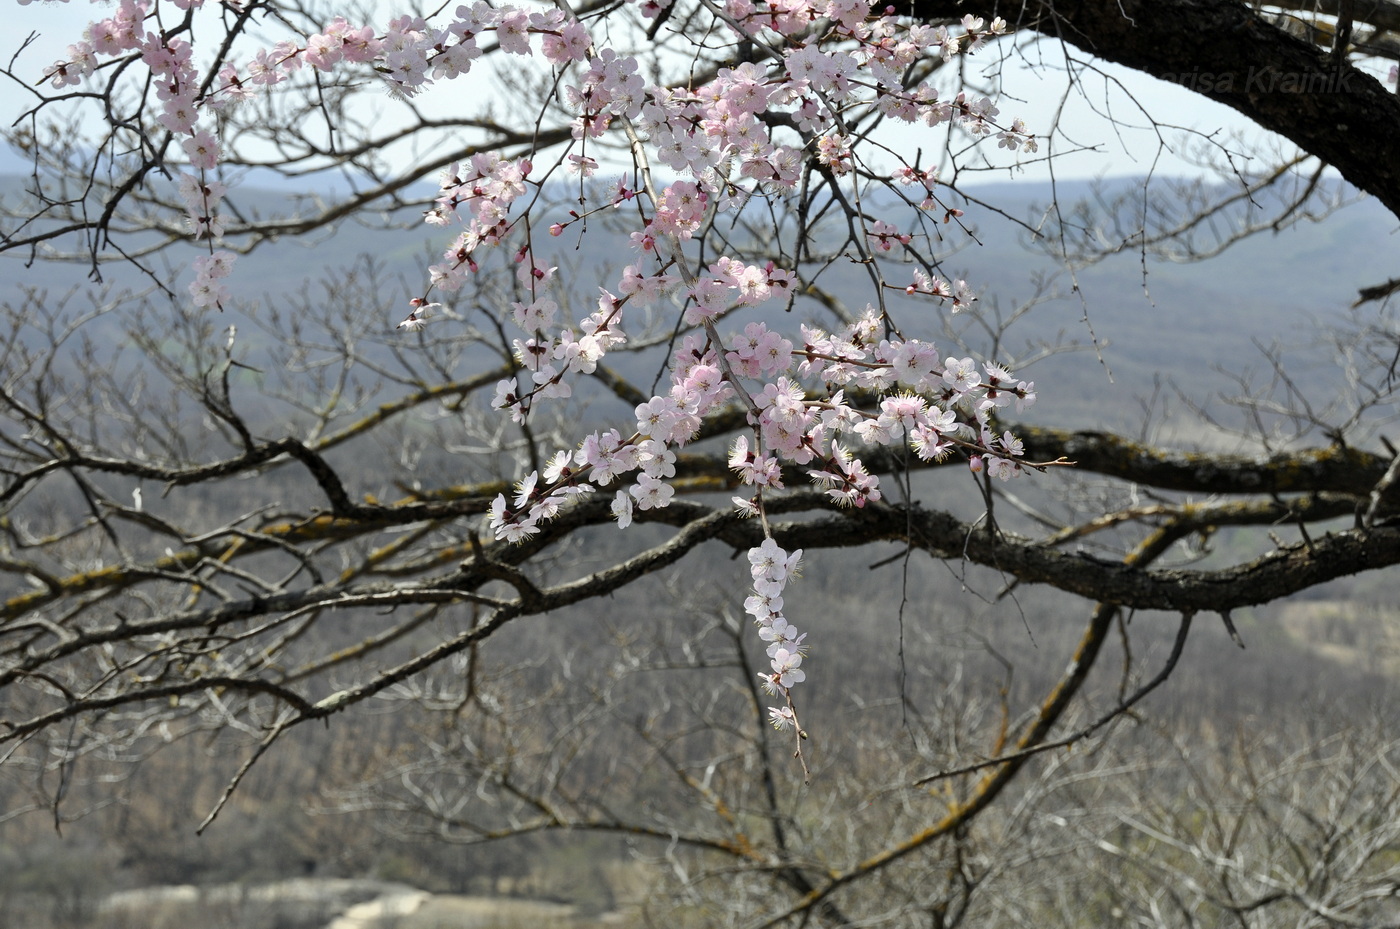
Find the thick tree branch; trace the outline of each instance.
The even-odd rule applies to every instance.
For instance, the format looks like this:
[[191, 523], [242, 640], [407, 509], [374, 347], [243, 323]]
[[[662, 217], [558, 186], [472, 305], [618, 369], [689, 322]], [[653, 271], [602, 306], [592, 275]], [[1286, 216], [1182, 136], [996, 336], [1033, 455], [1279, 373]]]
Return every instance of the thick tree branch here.
[[1400, 527], [1388, 526], [1331, 533], [1311, 541], [1274, 550], [1244, 564], [1213, 571], [1174, 569], [1146, 570], [1080, 553], [1065, 553], [1004, 532], [993, 532], [958, 520], [949, 514], [915, 507], [910, 510], [876, 504], [854, 514], [839, 514], [818, 520], [775, 527], [775, 535], [785, 547], [829, 547], [834, 543], [856, 545], [868, 542], [904, 540], [941, 558], [964, 558], [1029, 583], [1042, 583], [1089, 598], [1136, 609], [1219, 612], [1269, 602], [1327, 581], [1400, 563]]
[[[938, 19], [973, 13], [989, 16], [999, 13], [1011, 23], [1069, 43], [1098, 57], [1186, 87], [1228, 106], [1336, 168], [1352, 184], [1378, 198], [1390, 211], [1400, 217], [1400, 98], [1374, 78], [1345, 61], [1334, 62], [1328, 51], [1285, 32], [1236, 0], [1032, 0], [1022, 4], [959, 0], [907, 0], [898, 7], [919, 18]], [[1359, 3], [1356, 18], [1365, 20], [1368, 3]]]

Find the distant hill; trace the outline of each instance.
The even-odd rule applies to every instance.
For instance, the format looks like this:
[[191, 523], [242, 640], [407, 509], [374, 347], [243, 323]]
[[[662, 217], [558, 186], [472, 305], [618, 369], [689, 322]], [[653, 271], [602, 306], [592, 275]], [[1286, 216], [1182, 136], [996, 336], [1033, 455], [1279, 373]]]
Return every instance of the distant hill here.
[[[994, 352], [1001, 360], [1025, 359], [1052, 345], [1076, 350], [1043, 358], [1021, 375], [1036, 379], [1042, 398], [1033, 418], [1057, 426], [1131, 425], [1141, 417], [1136, 399], [1153, 394], [1162, 378], [1175, 381], [1197, 401], [1236, 387], [1232, 376], [1266, 368], [1258, 343], [1314, 344], [1320, 327], [1344, 320], [1358, 289], [1400, 273], [1383, 261], [1383, 244], [1396, 227], [1395, 219], [1373, 201], [1363, 201], [1325, 219], [1246, 239], [1207, 261], [1183, 263], [1147, 258], [1132, 249], [1072, 273], [1032, 244], [1026, 229], [970, 203], [963, 221], [976, 233], [977, 245], [961, 237], [950, 239], [945, 270], [983, 289], [977, 313], [984, 319], [1009, 313], [1036, 292], [1036, 280], [1049, 295], [1011, 329], [1009, 339]], [[373, 224], [402, 227], [389, 231], [351, 220], [304, 238], [268, 243], [242, 259], [233, 285], [237, 296], [266, 305], [314, 280], [371, 255], [390, 266], [389, 278], [418, 282], [428, 256], [438, 253], [454, 232], [422, 224], [417, 215], [378, 215]], [[1067, 210], [1076, 202], [1103, 203], [1122, 191], [1141, 190], [1140, 182], [1116, 181], [1104, 186], [1077, 181], [1059, 185], [1000, 183], [970, 189], [969, 195], [1013, 217], [1040, 217], [1054, 195]], [[607, 279], [593, 270], [631, 260], [624, 240], [604, 234], [605, 223], [593, 222], [583, 238], [568, 233], [545, 244], [588, 275], [578, 286], [586, 302]], [[44, 287], [52, 296], [92, 287], [85, 266], [48, 263], [25, 269], [20, 255], [6, 254], [0, 281], [0, 299], [15, 302], [24, 288]], [[825, 287], [857, 308], [869, 300], [869, 279], [855, 263], [836, 262], [821, 279]], [[292, 195], [283, 191], [241, 189], [242, 204], [265, 215], [287, 211]], [[1324, 393], [1336, 379], [1336, 369], [1325, 363], [1298, 368], [1302, 387]], [[979, 319], [971, 312], [950, 321], [976, 351], [992, 351]], [[150, 286], [121, 265], [103, 265], [103, 277], [114, 287]], [[405, 294], [384, 294], [386, 332], [400, 317]], [[22, 193], [24, 177], [0, 177], [0, 195], [10, 204]], [[199, 254], [193, 247], [171, 249], [170, 260], [179, 263]], [[898, 295], [893, 303], [907, 313], [923, 308]], [[171, 284], [182, 293], [184, 276]]]

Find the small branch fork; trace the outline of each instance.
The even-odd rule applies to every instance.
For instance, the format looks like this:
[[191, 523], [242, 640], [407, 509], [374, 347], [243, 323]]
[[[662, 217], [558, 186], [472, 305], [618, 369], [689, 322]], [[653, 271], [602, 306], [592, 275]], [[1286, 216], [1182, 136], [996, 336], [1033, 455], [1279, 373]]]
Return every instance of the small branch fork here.
[[929, 783], [971, 773], [1015, 761], [1020, 761], [1038, 754], [1079, 743], [1116, 719], [1124, 715], [1135, 705], [1166, 681], [1174, 670], [1184, 649], [1194, 615], [1188, 612], [1182, 614], [1171, 652], [1163, 666], [1154, 677], [1109, 711], [1088, 725], [1073, 733], [1059, 739], [1042, 743], [1014, 753], [930, 774], [914, 781], [913, 786], [919, 787]]

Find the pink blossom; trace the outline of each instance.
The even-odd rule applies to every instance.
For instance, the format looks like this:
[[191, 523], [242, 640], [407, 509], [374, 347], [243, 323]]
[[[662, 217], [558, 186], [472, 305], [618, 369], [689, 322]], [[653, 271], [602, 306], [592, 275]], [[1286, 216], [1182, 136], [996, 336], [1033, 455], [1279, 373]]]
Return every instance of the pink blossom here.
[[218, 163], [220, 151], [217, 139], [209, 131], [200, 131], [191, 138], [185, 140], [182, 145], [190, 160], [191, 166], [198, 170], [205, 171], [212, 170]]
[[771, 657], [770, 663], [774, 673], [775, 682], [781, 687], [789, 688], [805, 680], [806, 674], [800, 668], [803, 659], [801, 654], [784, 648], [778, 648]]
[[631, 524], [633, 512], [633, 497], [626, 491], [618, 490], [610, 507], [611, 514], [617, 522], [619, 528], [625, 528]]

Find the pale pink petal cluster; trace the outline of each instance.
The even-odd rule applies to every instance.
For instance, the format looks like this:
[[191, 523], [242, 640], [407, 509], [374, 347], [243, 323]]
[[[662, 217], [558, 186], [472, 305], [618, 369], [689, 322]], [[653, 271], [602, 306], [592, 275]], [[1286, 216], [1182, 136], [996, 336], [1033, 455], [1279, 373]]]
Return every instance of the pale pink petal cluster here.
[[797, 576], [802, 550], [787, 552], [770, 537], [748, 551], [754, 593], [745, 600], [745, 609], [753, 618], [758, 627], [760, 639], [767, 643], [766, 653], [770, 663], [770, 670], [759, 675], [764, 687], [772, 693], [787, 693], [795, 685], [805, 680], [805, 672], [801, 668], [806, 649], [805, 636], [783, 616], [783, 592], [789, 580]]
[[[493, 406], [524, 424], [538, 402], [570, 397], [577, 378], [596, 373], [608, 352], [628, 343], [628, 315], [677, 304], [680, 319], [668, 377], [624, 427], [597, 431], [492, 502], [488, 522], [496, 537], [517, 543], [531, 537], [579, 496], [616, 484], [611, 510], [621, 526], [673, 501], [676, 451], [695, 437], [706, 417], [737, 401], [748, 414], [747, 427], [730, 448], [729, 463], [747, 495], [733, 498], [742, 515], [763, 515], [765, 494], [780, 491], [791, 476], [804, 474], [836, 504], [860, 507], [882, 500], [879, 481], [862, 460], [873, 447], [906, 445], [925, 461], [961, 454], [973, 469], [1003, 480], [1022, 472], [1022, 443], [993, 425], [997, 411], [1035, 402], [1035, 388], [1000, 367], [942, 353], [932, 342], [901, 338], [885, 312], [871, 307], [845, 327], [783, 332], [762, 321], [728, 323], [732, 314], [775, 302], [788, 310], [803, 283], [796, 269], [705, 251], [707, 265], [690, 270], [691, 242], [756, 199], [798, 190], [814, 170], [834, 183], [857, 184], [876, 177], [909, 190], [919, 206], [953, 223], [963, 213], [940, 200], [937, 171], [905, 163], [892, 173], [869, 164], [852, 122], [866, 116], [928, 127], [953, 126], [1016, 153], [1035, 153], [1037, 140], [1020, 118], [1003, 123], [992, 100], [964, 93], [945, 98], [933, 84], [911, 78], [1006, 33], [1005, 21], [966, 16], [959, 23], [928, 27], [861, 0], [728, 0], [710, 7], [716, 42], [763, 43], [765, 58], [719, 69], [693, 85], [650, 86], [638, 58], [610, 46], [564, 8], [525, 7], [477, 0], [422, 16], [399, 15], [381, 28], [341, 17], [241, 58], [225, 55], [215, 76], [200, 75], [185, 29], [163, 28], [162, 1], [189, 10], [200, 0], [120, 0], [112, 15], [95, 23], [42, 77], [58, 89], [72, 86], [116, 58], [148, 70], [158, 105], [141, 128], [189, 164], [177, 184], [193, 238], [208, 241], [210, 254], [197, 260], [190, 294], [198, 307], [223, 307], [233, 254], [212, 249], [224, 231], [221, 120], [203, 120], [204, 110], [233, 106], [287, 81], [353, 70], [354, 80], [381, 80], [400, 99], [469, 74], [485, 48], [541, 62], [554, 104], [566, 110], [572, 131], [537, 175], [530, 154], [480, 152], [446, 167], [425, 223], [456, 228], [399, 328], [413, 333], [437, 317], [431, 291], [457, 292], [478, 272], [486, 250], [503, 247], [514, 262], [519, 290], [502, 310], [520, 332], [510, 340], [517, 371], [497, 385]], [[550, 289], [556, 270], [533, 252], [538, 232], [558, 236], [602, 211], [625, 221], [634, 256], [616, 279], [601, 282], [596, 309], [581, 311]], [[805, 678], [803, 637], [782, 615], [782, 592], [801, 555], [778, 548], [765, 524], [765, 541], [748, 553], [755, 592], [746, 603], [769, 650], [765, 684], [783, 693]], [[870, 264], [915, 252], [915, 232], [853, 210], [852, 252]], [[926, 264], [892, 292], [957, 312], [972, 307], [978, 295], [966, 281], [939, 279]], [[608, 133], [632, 147], [638, 172], [599, 195], [583, 182], [599, 170], [597, 139]], [[569, 208], [542, 207], [544, 184], [553, 173], [575, 175], [581, 194]], [[670, 0], [631, 0], [645, 17], [661, 17]], [[857, 409], [845, 399], [852, 390], [873, 391], [878, 399]], [[775, 726], [795, 726], [791, 704], [771, 712]], [[669, 169], [669, 181], [639, 181], [654, 165]]]
[[222, 309], [224, 304], [231, 299], [230, 291], [224, 281], [231, 274], [236, 257], [233, 253], [225, 251], [217, 251], [194, 260], [193, 265], [196, 275], [195, 279], [189, 286], [193, 304], [198, 307]]

